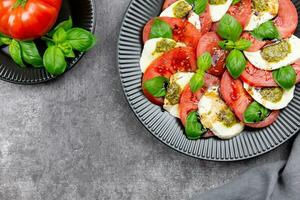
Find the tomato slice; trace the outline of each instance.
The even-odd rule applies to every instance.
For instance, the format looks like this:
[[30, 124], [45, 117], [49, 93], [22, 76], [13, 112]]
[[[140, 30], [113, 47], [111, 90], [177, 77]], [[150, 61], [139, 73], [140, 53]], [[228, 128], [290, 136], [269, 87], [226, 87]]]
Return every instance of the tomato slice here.
[[224, 50], [219, 47], [218, 42], [222, 40], [221, 39], [215, 32], [208, 32], [201, 37], [198, 44], [197, 53], [197, 57], [201, 56], [203, 53], [208, 52], [210, 53], [213, 59], [213, 63], [212, 66], [208, 72], [208, 73], [216, 76], [220, 76], [224, 73], [225, 69], [225, 64], [227, 53], [228, 52]]
[[262, 41], [255, 39], [249, 32], [245, 32], [241, 35], [241, 39], [242, 38], [246, 39], [252, 42], [252, 44], [250, 48], [248, 49], [246, 50], [250, 52], [255, 52], [259, 50], [267, 44], [267, 42], [266, 41]]
[[282, 38], [289, 38], [295, 31], [297, 27], [298, 23], [298, 15], [297, 10], [295, 6], [292, 2], [291, 0], [279, 0], [279, 8], [278, 15], [274, 22], [277, 27], [278, 30], [281, 35]]
[[[165, 53], [160, 57], [153, 61], [144, 74], [142, 82], [142, 86], [144, 82], [158, 76], [163, 76], [169, 79], [171, 75], [176, 73], [177, 72], [192, 72], [196, 71], [197, 67], [196, 62], [196, 57], [194, 51], [194, 49], [190, 47], [178, 47], [180, 48], [175, 48]], [[153, 103], [158, 105], [162, 105], [163, 103], [163, 98], [158, 98], [154, 97], [149, 93], [146, 91], [144, 87], [143, 87], [143, 91], [146, 97]]]
[[[192, 47], [195, 49], [197, 48], [198, 42], [201, 36], [201, 32], [193, 25], [185, 19], [174, 18], [168, 17], [158, 17], [158, 19], [162, 20], [170, 25], [173, 31], [173, 39], [179, 42], [183, 42], [184, 43], [188, 46]], [[150, 37], [151, 28], [154, 21], [154, 19], [151, 19], [145, 26], [143, 32], [143, 42], [145, 43]]]
[[300, 83], [300, 60], [297, 61], [292, 65], [295, 70], [297, 74], [297, 76], [296, 83]]
[[[244, 121], [244, 113], [248, 107], [253, 101], [252, 99], [243, 87], [243, 85], [242, 81], [238, 79], [234, 80], [230, 75], [228, 71], [226, 71], [223, 75], [221, 82], [220, 92], [223, 99], [226, 103], [233, 111], [236, 115], [240, 121]], [[262, 128], [266, 127], [270, 125], [276, 120], [279, 115], [279, 111], [274, 111], [263, 121], [258, 123], [244, 124], [247, 126], [254, 128]]]
[[182, 92], [180, 100], [179, 109], [180, 118], [183, 125], [185, 126], [187, 117], [190, 112], [193, 111], [197, 111], [198, 109], [198, 103], [204, 92], [205, 92], [206, 88], [213, 86], [217, 86], [220, 85], [220, 79], [212, 75], [208, 74], [206, 74], [205, 77], [205, 87], [202, 88], [202, 89], [195, 93], [192, 92], [189, 85], [187, 85], [183, 92]]
[[275, 120], [279, 117], [280, 113], [280, 111], [273, 111], [264, 121], [256, 123], [246, 124], [246, 126], [253, 128], [264, 128], [268, 126], [269, 126], [274, 123]]
[[240, 78], [241, 78], [241, 80], [254, 87], [276, 87], [278, 86], [274, 80], [273, 78], [272, 71], [267, 71], [259, 69], [255, 67], [249, 62], [248, 62], [245, 70], [242, 74]]
[[251, 8], [252, 5], [251, 0], [242, 0], [238, 3], [233, 5], [229, 8], [228, 13], [229, 14], [237, 19], [241, 24], [244, 28], [247, 25], [250, 20], [252, 11]]

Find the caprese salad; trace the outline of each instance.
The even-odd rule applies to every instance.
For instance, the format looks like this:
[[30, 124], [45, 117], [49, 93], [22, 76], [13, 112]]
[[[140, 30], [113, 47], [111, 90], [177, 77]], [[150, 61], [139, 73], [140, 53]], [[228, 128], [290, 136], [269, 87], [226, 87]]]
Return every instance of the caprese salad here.
[[173, 116], [179, 118], [185, 128], [185, 133], [188, 139], [194, 140], [207, 137], [215, 136], [221, 139], [229, 139], [242, 133], [245, 127], [262, 128], [269, 126], [278, 118], [281, 109], [285, 108], [293, 99], [296, 84], [300, 82], [300, 49], [300, 39], [294, 34], [298, 24], [298, 13], [291, 0], [165, 0], [161, 15], [150, 20], [145, 26], [143, 32], [144, 47], [140, 61], [140, 66], [143, 73], [142, 88], [145, 95], [152, 103], [160, 105]]

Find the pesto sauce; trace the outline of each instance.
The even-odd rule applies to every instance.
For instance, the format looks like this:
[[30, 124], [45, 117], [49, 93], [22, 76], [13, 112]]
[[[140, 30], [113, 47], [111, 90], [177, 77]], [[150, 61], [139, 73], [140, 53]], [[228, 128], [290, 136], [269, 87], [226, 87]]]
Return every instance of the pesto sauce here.
[[179, 103], [180, 97], [180, 90], [181, 90], [179, 85], [175, 83], [171, 83], [171, 85], [170, 83], [167, 89], [167, 93], [165, 97], [170, 103], [171, 105], [175, 105]]
[[228, 1], [226, 0], [209, 0], [209, 4], [213, 5], [217, 5], [224, 4]]
[[282, 88], [277, 87], [275, 88], [264, 88], [260, 90], [260, 94], [262, 95], [263, 99], [270, 101], [274, 103], [275, 103], [279, 102], [282, 98], [283, 96], [283, 92], [284, 92]]
[[291, 46], [288, 42], [288, 41], [283, 40], [285, 41], [282, 41], [273, 45], [265, 47], [262, 51], [261, 54], [263, 58], [264, 59], [269, 62], [278, 62], [282, 60], [286, 57], [287, 57], [290, 52], [291, 54]]
[[177, 18], [182, 18], [186, 17], [192, 8], [192, 6], [188, 3], [186, 1], [182, 1], [178, 3], [177, 3], [173, 9], [174, 16]]
[[252, 0], [253, 8], [254, 6], [255, 11], [260, 12], [271, 12], [273, 14], [278, 14], [276, 13], [278, 10], [278, 0]]
[[176, 42], [171, 40], [165, 39], [163, 39], [156, 44], [156, 48], [154, 53], [163, 53], [168, 51], [176, 47]]
[[219, 122], [220, 120], [225, 126], [230, 128], [231, 127], [235, 124], [237, 123], [237, 122], [236, 118], [234, 114], [229, 108], [226, 108], [222, 110], [218, 113]]

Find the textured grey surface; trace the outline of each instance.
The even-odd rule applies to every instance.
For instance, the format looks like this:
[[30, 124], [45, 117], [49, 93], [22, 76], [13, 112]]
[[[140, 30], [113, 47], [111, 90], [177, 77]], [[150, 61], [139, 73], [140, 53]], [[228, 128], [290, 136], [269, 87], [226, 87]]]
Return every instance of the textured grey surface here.
[[97, 12], [97, 24], [96, 33], [101, 42], [82, 59], [75, 68], [57, 80], [46, 84], [34, 86], [21, 86], [0, 82], [0, 200], [76, 200], [131, 199], [137, 200], [148, 199], [185, 199], [191, 196], [194, 192], [205, 191], [228, 182], [231, 178], [251, 167], [280, 160], [287, 156], [290, 146], [290, 142], [272, 152], [252, 160], [233, 163], [217, 163], [198, 160], [185, 156], [174, 151], [162, 144], [147, 132], [137, 120], [127, 104], [122, 92], [117, 73], [116, 58], [116, 52], [117, 36], [123, 15], [130, 0], [96, 0]]

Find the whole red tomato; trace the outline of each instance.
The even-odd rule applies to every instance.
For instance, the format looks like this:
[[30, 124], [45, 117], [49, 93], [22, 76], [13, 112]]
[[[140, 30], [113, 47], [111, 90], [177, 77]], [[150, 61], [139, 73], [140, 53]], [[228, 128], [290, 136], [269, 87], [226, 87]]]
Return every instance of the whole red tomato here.
[[0, 0], [0, 32], [15, 39], [24, 40], [29, 40], [38, 38], [46, 34], [52, 27], [55, 23], [57, 19], [61, 6], [63, 0]]

